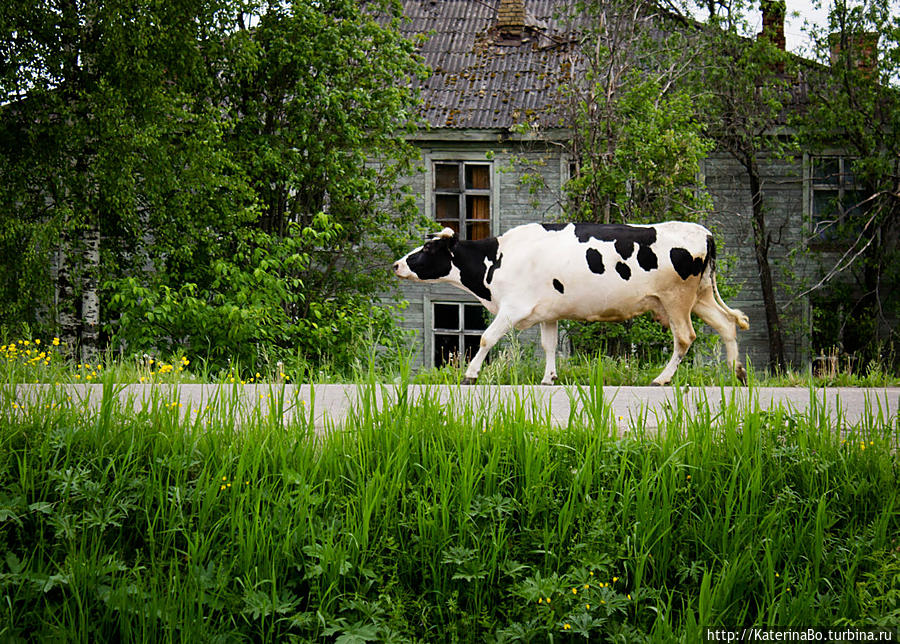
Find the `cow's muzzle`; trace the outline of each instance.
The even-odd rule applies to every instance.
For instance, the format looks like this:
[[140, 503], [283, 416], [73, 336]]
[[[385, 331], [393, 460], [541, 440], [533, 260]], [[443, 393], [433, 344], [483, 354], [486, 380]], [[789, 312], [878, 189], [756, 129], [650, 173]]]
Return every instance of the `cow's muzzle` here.
[[405, 261], [401, 259], [394, 263], [392, 267], [394, 274], [398, 277], [402, 279], [409, 279], [414, 276], [412, 272]]

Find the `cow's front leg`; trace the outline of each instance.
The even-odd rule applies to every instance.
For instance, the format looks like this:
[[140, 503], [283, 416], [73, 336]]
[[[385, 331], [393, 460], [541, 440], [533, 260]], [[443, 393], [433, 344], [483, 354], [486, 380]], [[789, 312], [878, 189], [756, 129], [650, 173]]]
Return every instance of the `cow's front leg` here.
[[513, 327], [514, 323], [511, 318], [505, 315], [501, 312], [495, 318], [485, 331], [480, 340], [480, 348], [469, 364], [462, 384], [474, 384], [478, 377], [482, 365], [490, 349]]
[[541, 322], [541, 342], [545, 355], [545, 369], [541, 384], [544, 385], [553, 385], [557, 378], [556, 367], [556, 353], [558, 338], [558, 322], [554, 320]]

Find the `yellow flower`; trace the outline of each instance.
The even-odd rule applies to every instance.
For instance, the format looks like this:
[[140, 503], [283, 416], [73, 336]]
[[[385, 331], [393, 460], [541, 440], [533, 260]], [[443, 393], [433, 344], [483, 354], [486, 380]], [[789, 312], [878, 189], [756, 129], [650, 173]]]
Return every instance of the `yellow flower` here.
[[614, 575], [612, 582], [613, 580], [613, 583], [617, 582], [619, 578], [615, 576]]
[[570, 624], [566, 623], [565, 625], [564, 623], [564, 630], [570, 630], [571, 628]]
[[60, 340], [58, 337], [54, 337], [52, 342], [53, 346], [59, 346], [60, 342]]
[[40, 339], [35, 339], [34, 341], [36, 345], [40, 345], [41, 343]]
[[539, 597], [538, 602], [538, 604], [542, 604], [543, 603], [543, 599]]
[[586, 604], [586, 606], [585, 604], [586, 610], [590, 610], [590, 604]]
[[571, 590], [572, 594], [577, 594], [577, 588], [574, 588], [574, 586]]

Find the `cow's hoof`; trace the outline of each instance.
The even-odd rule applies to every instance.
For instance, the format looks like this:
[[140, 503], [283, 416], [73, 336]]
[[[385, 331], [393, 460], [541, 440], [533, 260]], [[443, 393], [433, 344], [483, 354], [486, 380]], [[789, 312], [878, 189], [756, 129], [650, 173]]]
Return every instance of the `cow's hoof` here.
[[476, 383], [477, 379], [475, 378], [465, 377], [461, 382], [462, 385], [473, 385]]
[[652, 381], [650, 385], [656, 387], [660, 387], [664, 386], [665, 383], [661, 383], [656, 381]]
[[741, 385], [746, 386], [747, 384], [747, 375], [746, 371], [742, 366], [738, 365], [735, 371], [736, 376]]
[[553, 375], [551, 378], [544, 380], [541, 381], [541, 385], [544, 386], [552, 386], [556, 384], [558, 380], [557, 376]]

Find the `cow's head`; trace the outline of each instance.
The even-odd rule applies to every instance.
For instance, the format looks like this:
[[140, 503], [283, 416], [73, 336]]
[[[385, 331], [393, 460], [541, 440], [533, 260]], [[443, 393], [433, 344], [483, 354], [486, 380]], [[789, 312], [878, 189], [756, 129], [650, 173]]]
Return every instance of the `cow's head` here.
[[452, 262], [454, 249], [459, 241], [456, 233], [450, 228], [445, 228], [422, 246], [412, 251], [393, 264], [393, 268], [396, 275], [401, 278], [416, 281], [426, 281], [437, 280], [449, 276], [454, 268]]

